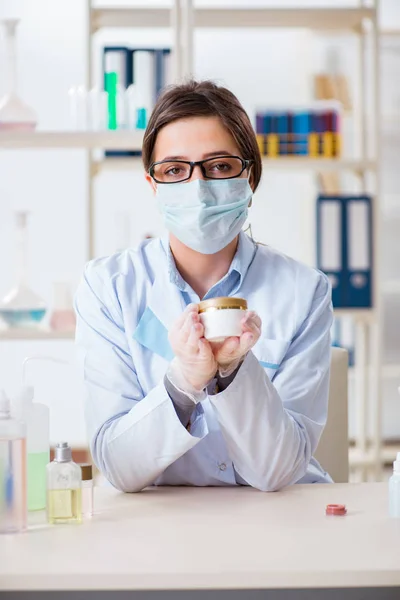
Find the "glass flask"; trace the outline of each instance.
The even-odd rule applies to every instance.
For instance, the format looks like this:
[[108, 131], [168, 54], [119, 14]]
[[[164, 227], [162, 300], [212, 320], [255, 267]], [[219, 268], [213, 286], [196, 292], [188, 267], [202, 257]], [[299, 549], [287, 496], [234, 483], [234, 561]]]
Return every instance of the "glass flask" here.
[[28, 254], [27, 249], [27, 212], [16, 212], [16, 265], [17, 283], [6, 295], [0, 302], [0, 317], [8, 326], [22, 328], [31, 327], [35, 327], [39, 325], [46, 313], [46, 303], [28, 286], [27, 279], [27, 258]]
[[37, 116], [34, 110], [24, 102], [17, 94], [17, 68], [16, 64], [17, 60], [16, 51], [16, 29], [19, 21], [16, 19], [5, 19], [0, 21], [3, 25], [5, 29], [6, 51], [8, 66], [8, 78], [7, 87], [8, 91], [4, 97], [0, 100], [0, 130], [31, 130], [35, 128], [37, 123]]

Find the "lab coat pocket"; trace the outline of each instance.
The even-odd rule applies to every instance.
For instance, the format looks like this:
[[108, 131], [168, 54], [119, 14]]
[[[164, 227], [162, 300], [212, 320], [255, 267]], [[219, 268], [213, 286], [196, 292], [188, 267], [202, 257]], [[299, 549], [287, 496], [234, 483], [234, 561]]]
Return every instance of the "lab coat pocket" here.
[[271, 380], [276, 374], [284, 358], [291, 343], [291, 340], [281, 340], [265, 338], [261, 338], [254, 347], [253, 352], [256, 357], [259, 361], [260, 365], [263, 366]]

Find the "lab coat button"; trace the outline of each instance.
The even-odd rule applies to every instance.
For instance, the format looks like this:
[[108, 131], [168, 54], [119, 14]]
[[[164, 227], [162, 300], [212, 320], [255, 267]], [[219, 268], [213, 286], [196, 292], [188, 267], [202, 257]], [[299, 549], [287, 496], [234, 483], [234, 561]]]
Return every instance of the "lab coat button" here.
[[220, 470], [223, 471], [225, 471], [227, 467], [228, 466], [224, 463], [221, 463], [218, 465]]

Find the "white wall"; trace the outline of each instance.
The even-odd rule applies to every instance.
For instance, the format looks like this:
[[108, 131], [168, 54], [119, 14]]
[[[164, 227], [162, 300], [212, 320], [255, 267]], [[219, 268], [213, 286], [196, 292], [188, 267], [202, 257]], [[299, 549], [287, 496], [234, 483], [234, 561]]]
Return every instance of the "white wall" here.
[[[85, 198], [86, 173], [84, 153], [79, 151], [43, 151], [0, 152], [0, 297], [10, 288], [13, 275], [13, 234], [12, 209], [24, 207], [31, 211], [30, 242], [30, 263], [33, 287], [51, 303], [51, 281], [63, 279], [76, 285], [86, 259]], [[198, 77], [212, 77], [229, 86], [239, 97], [251, 115], [256, 105], [309, 101], [312, 74], [324, 66], [327, 47], [340, 44], [336, 38], [321, 39], [306, 31], [216, 31], [197, 32], [195, 47], [195, 72]], [[53, 2], [44, 0], [1, 0], [0, 17], [16, 16], [22, 19], [18, 34], [18, 59], [19, 87], [22, 97], [38, 111], [40, 129], [69, 129], [67, 91], [71, 85], [83, 82], [85, 77], [85, 2], [74, 0]], [[256, 196], [251, 216], [254, 237], [312, 265], [314, 258], [314, 221], [315, 185], [311, 173], [279, 173], [271, 171], [264, 174], [262, 186]], [[101, 255], [112, 252], [122, 243], [118, 222], [123, 214], [130, 214], [130, 244], [137, 244], [145, 233], [159, 234], [163, 228], [140, 168], [133, 172], [104, 173], [96, 179], [96, 254]], [[52, 441], [67, 437], [74, 444], [84, 443], [85, 437], [82, 416], [82, 388], [74, 370], [51, 366], [29, 371], [37, 384], [38, 397], [52, 406]], [[26, 355], [48, 353], [70, 360], [74, 357], [73, 345], [69, 342], [0, 342], [0, 385], [11, 391], [19, 380], [21, 362]], [[119, 30], [98, 32], [94, 43], [96, 58], [95, 71], [99, 73], [100, 47], [108, 43], [162, 45], [171, 43], [169, 31]], [[350, 39], [342, 47], [342, 68], [353, 71], [351, 56], [354, 43]], [[0, 95], [4, 90], [4, 45], [0, 36]], [[389, 417], [385, 426], [389, 435], [400, 433]], [[218, 2], [224, 6], [249, 5], [244, 0]], [[274, 4], [305, 6], [305, 2], [293, 1]], [[306, 4], [317, 6], [333, 4], [315, 0]], [[250, 5], [265, 6], [273, 3], [260, 0]], [[358, 3], [336, 1], [334, 6]], [[109, 4], [134, 4], [118, 0]], [[400, 16], [392, 2], [387, 5]]]

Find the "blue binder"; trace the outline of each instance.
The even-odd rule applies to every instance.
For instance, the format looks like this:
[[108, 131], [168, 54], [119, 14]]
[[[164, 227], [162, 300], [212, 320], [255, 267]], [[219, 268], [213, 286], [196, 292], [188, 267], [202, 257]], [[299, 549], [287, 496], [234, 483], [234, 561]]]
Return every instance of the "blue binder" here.
[[299, 155], [308, 155], [308, 135], [310, 131], [310, 113], [306, 112], [298, 112], [293, 115], [294, 152], [294, 154]]
[[354, 196], [332, 196], [320, 195], [317, 200], [317, 265], [320, 270], [326, 273], [331, 282], [333, 306], [337, 308], [372, 308], [372, 301], [373, 268], [372, 261], [372, 198], [366, 195]]
[[287, 155], [289, 146], [288, 142], [289, 142], [288, 136], [289, 132], [289, 117], [288, 113], [279, 113], [276, 118], [277, 122], [277, 130], [279, 137], [279, 155]]

